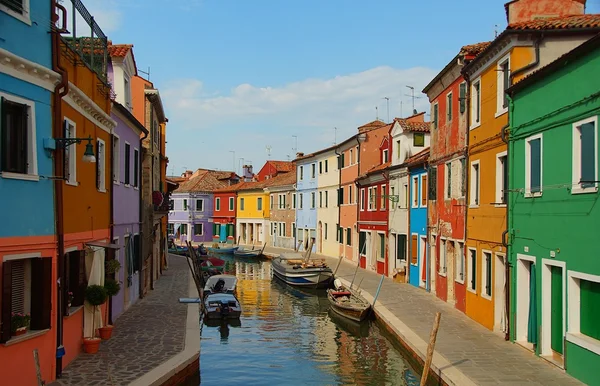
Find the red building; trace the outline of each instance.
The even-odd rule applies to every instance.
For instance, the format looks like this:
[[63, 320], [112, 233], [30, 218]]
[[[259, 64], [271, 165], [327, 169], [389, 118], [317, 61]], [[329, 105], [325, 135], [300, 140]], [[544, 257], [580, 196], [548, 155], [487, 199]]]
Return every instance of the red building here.
[[256, 181], [263, 181], [270, 178], [273, 178], [283, 173], [287, 173], [295, 170], [293, 162], [283, 161], [276, 161], [268, 160], [261, 169], [255, 176]]
[[[213, 219], [213, 227], [219, 223], [221, 225], [218, 239], [214, 236], [213, 242], [214, 241], [222, 242], [231, 241], [235, 242], [236, 216], [237, 189], [245, 183], [242, 182], [237, 184], [218, 189], [213, 192], [214, 196], [214, 207], [212, 219]], [[215, 235], [214, 230], [212, 235]]]
[[[392, 125], [386, 125], [365, 134], [372, 134], [372, 138], [368, 138], [360, 145], [366, 149], [360, 149], [365, 153], [369, 152], [375, 157], [371, 157], [365, 161], [371, 163], [371, 168], [365, 173], [360, 174], [356, 181], [359, 194], [359, 208], [358, 221], [360, 266], [367, 269], [373, 270], [380, 274], [388, 275], [388, 221], [389, 195], [388, 190], [389, 184], [388, 169], [391, 164], [391, 150], [389, 134]], [[361, 160], [361, 169], [367, 165], [362, 164], [363, 160]]]
[[471, 60], [490, 43], [480, 43], [463, 47], [460, 51], [424, 89], [431, 103], [431, 112], [429, 189], [428, 222], [430, 226], [432, 271], [431, 289], [440, 299], [454, 304], [457, 309], [465, 312], [466, 299], [464, 250], [465, 240], [466, 205], [466, 158], [468, 131], [466, 94], [468, 85], [460, 74], [465, 62]]

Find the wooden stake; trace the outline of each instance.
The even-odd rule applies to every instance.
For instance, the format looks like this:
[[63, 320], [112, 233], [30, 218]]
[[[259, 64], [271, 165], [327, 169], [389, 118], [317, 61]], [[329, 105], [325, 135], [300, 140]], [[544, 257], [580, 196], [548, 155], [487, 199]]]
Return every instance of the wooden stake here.
[[429, 369], [431, 365], [435, 344], [440, 322], [441, 314], [440, 312], [437, 312], [435, 316], [433, 327], [430, 334], [430, 338], [428, 346], [426, 360], [424, 365], [423, 372], [420, 384], [420, 386], [425, 386], [427, 380]]
[[38, 386], [42, 386], [46, 384], [45, 383], [42, 378], [40, 365], [39, 360], [38, 350], [36, 347], [33, 351], [34, 360], [35, 364], [37, 378], [37, 382]]

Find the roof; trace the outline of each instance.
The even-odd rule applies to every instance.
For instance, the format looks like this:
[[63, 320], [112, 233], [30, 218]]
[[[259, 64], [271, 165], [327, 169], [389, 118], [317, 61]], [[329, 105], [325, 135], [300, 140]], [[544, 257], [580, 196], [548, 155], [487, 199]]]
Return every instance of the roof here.
[[365, 173], [358, 177], [358, 179], [361, 179], [367, 177], [367, 176], [386, 169], [387, 168], [391, 166], [391, 161], [388, 161], [388, 162], [381, 164], [375, 166], [369, 170]]
[[386, 123], [380, 120], [375, 120], [373, 121], [358, 127], [358, 129], [365, 128], [377, 128], [386, 125]]
[[207, 192], [212, 192], [218, 189], [228, 186], [228, 182], [223, 181], [222, 175], [224, 173], [233, 174], [230, 172], [208, 171], [206, 172], [179, 183], [179, 187], [173, 193]]
[[295, 166], [292, 161], [281, 161], [269, 160], [265, 163], [273, 166], [277, 172], [281, 172], [284, 173], [294, 170]]
[[168, 122], [168, 118], [165, 115], [163, 105], [158, 89], [151, 88], [144, 90], [145, 95], [152, 104], [158, 117], [160, 123]]
[[112, 57], [120, 57], [122, 58], [126, 56], [130, 51], [133, 47], [133, 45], [131, 44], [119, 44], [115, 45], [110, 41], [108, 41], [108, 54]]
[[280, 174], [273, 178], [266, 180], [267, 183], [265, 187], [269, 188], [270, 187], [277, 187], [291, 185], [295, 184], [297, 176], [296, 176], [295, 168], [287, 173]]
[[335, 145], [319, 150], [315, 152], [298, 157], [291, 162], [296, 162], [300, 160], [311, 158], [315, 156], [319, 155], [326, 152], [337, 148], [341, 145], [338, 144], [335, 144]]
[[408, 165], [409, 166], [413, 166], [425, 163], [428, 160], [430, 148], [426, 148], [420, 152], [412, 156], [405, 160], [404, 164]]
[[566, 65], [596, 49], [600, 49], [600, 33], [568, 52], [564, 54], [552, 62], [541, 68], [533, 72], [509, 88], [506, 92], [512, 95], [518, 92], [560, 69], [562, 66]]
[[492, 43], [489, 41], [486, 42], [482, 42], [469, 45], [466, 45], [461, 48], [460, 53], [462, 55], [478, 55]]
[[412, 122], [405, 118], [394, 118], [394, 121], [399, 123], [405, 131], [429, 133], [430, 132], [430, 128], [431, 122]]
[[138, 121], [129, 110], [119, 103], [115, 101], [112, 101], [112, 104], [116, 111], [117, 111], [127, 119], [138, 130], [142, 133], [146, 134], [146, 135], [150, 132], [145, 128], [143, 124]]

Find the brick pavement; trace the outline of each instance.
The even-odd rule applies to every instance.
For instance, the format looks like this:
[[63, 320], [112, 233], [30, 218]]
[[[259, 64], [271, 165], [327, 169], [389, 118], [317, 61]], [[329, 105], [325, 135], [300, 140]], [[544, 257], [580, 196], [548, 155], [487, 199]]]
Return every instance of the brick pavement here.
[[97, 354], [81, 354], [63, 370], [63, 377], [50, 385], [62, 385], [126, 385], [157, 367], [180, 352], [184, 349], [187, 309], [187, 305], [178, 303], [178, 298], [188, 296], [189, 269], [184, 258], [171, 254], [168, 268], [155, 284], [155, 289], [149, 292], [146, 297], [140, 300], [132, 306], [117, 319], [111, 340], [102, 342]]
[[[435, 312], [440, 311], [442, 315], [436, 343], [435, 351], [443, 357], [456, 369], [477, 384], [484, 385], [506, 384], [515, 385], [581, 385], [583, 384], [553, 365], [529, 352], [518, 345], [504, 340], [501, 336], [486, 329], [452, 306], [421, 289], [386, 278], [384, 282], [376, 304], [385, 307], [410, 329], [424, 341], [428, 343]], [[376, 292], [381, 276], [373, 272], [359, 269], [355, 283], [361, 282], [361, 289], [373, 296]], [[351, 281], [357, 265], [346, 260], [338, 268], [337, 276]], [[313, 254], [312, 256], [325, 258], [334, 270], [339, 259]], [[287, 250], [266, 247], [265, 253], [278, 254]]]

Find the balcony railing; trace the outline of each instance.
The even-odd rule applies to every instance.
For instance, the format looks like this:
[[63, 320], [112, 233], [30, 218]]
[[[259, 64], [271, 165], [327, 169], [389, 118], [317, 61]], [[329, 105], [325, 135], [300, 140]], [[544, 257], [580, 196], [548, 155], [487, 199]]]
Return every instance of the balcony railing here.
[[158, 214], [167, 214], [171, 209], [170, 202], [170, 198], [171, 194], [158, 191], [154, 191], [152, 194], [153, 205], [154, 207], [154, 212]]

